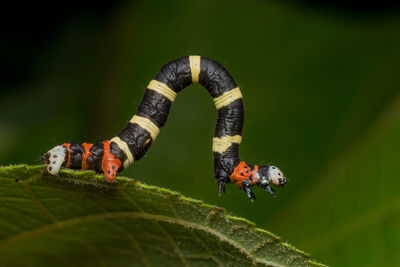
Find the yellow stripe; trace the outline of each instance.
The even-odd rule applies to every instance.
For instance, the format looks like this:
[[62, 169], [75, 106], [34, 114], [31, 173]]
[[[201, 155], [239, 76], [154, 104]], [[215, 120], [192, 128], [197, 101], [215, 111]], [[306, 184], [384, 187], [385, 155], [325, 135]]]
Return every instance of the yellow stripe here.
[[126, 168], [133, 164], [134, 163], [134, 159], [132, 154], [129, 148], [127, 143], [118, 137], [115, 137], [110, 140], [110, 142], [116, 143], [122, 151], [126, 154], [127, 158], [123, 163], [124, 168]]
[[234, 136], [225, 136], [219, 137], [221, 138], [215, 137], [213, 138], [213, 142], [212, 151], [215, 152], [222, 153], [226, 151], [232, 144], [232, 143], [236, 143], [240, 144], [242, 137], [241, 135], [236, 135]]
[[242, 98], [242, 95], [240, 90], [239, 87], [236, 87], [236, 88], [224, 93], [220, 96], [213, 99], [214, 102], [217, 109], [219, 109], [230, 104], [231, 103], [236, 100]]
[[192, 80], [193, 83], [198, 83], [199, 81], [199, 76], [201, 69], [201, 57], [199, 56], [189, 56], [190, 65]]
[[135, 123], [137, 124], [144, 129], [149, 132], [153, 140], [155, 140], [160, 131], [160, 129], [150, 120], [146, 118], [140, 116], [134, 115], [130, 121], [131, 123]]
[[156, 80], [152, 80], [147, 87], [148, 89], [153, 90], [164, 96], [170, 100], [172, 103], [175, 100], [177, 93], [171, 89], [165, 84]]

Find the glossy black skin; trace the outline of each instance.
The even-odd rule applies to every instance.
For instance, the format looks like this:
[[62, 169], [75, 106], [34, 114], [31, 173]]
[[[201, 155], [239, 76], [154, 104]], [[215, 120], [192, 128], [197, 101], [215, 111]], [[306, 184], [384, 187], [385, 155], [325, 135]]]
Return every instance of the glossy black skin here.
[[102, 143], [97, 143], [96, 145], [95, 143], [89, 151], [92, 153], [92, 156], [88, 157], [88, 159], [87, 161], [89, 165], [89, 169], [95, 170], [96, 172], [101, 173], [102, 171], [102, 163], [104, 152], [104, 148]]
[[[199, 83], [202, 84], [213, 98], [220, 96], [224, 93], [237, 87], [237, 84], [227, 70], [217, 62], [201, 56], [201, 71], [199, 75]], [[178, 93], [192, 83], [192, 79], [190, 66], [189, 57], [183, 57], [170, 62], [164, 66], [154, 79], [163, 83], [173, 90]], [[239, 99], [218, 110], [217, 122], [214, 136], [219, 137], [227, 135], [242, 135], [242, 131], [244, 118], [243, 99]], [[140, 103], [136, 114], [149, 119], [160, 128], [166, 123], [171, 108], [172, 102], [167, 98], [151, 90], [146, 90], [142, 100]], [[144, 156], [151, 144], [151, 137], [149, 133], [136, 124], [129, 123], [118, 136], [127, 143], [134, 158], [137, 160]], [[225, 153], [214, 153], [214, 174], [218, 182], [229, 183], [230, 179], [229, 176], [240, 161], [239, 156], [239, 144], [233, 144]]]
[[[68, 152], [70, 155], [70, 164], [69, 168], [74, 169], [80, 169], [81, 167], [82, 161], [82, 157], [84, 153], [83, 145], [73, 142], [69, 144], [71, 145], [70, 146]], [[66, 163], [66, 162], [67, 161], [63, 162]]]

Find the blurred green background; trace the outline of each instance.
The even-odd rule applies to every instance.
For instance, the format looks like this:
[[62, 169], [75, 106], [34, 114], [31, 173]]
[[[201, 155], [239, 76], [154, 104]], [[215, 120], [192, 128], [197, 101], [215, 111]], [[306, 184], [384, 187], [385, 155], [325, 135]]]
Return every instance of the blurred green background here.
[[63, 1], [47, 5], [14, 6], [15, 13], [5, 11], [1, 49], [5, 66], [1, 83], [0, 102], [0, 164], [33, 163], [54, 145], [68, 141], [96, 142], [116, 135], [132, 117], [148, 83], [166, 62], [185, 55], [197, 54], [216, 59], [229, 70], [242, 89], [246, 114], [240, 157], [255, 164], [269, 163], [279, 166], [288, 178], [287, 187], [277, 192], [278, 197], [274, 199], [265, 192], [255, 189], [258, 200], [251, 204], [243, 192], [230, 185], [225, 196], [217, 197], [217, 185], [213, 177], [211, 143], [216, 117], [216, 110], [207, 92], [196, 84], [180, 93], [172, 109], [168, 122], [146, 156], [121, 174], [149, 183], [179, 191], [186, 195], [225, 207], [236, 215], [243, 216], [288, 240], [299, 248], [311, 253], [313, 258], [333, 266], [396, 266], [400, 260], [400, 162], [399, 158], [400, 138], [400, 19], [398, 6], [386, 2], [376, 6], [364, 3], [322, 4], [318, 1], [146, 1], [93, 2]]

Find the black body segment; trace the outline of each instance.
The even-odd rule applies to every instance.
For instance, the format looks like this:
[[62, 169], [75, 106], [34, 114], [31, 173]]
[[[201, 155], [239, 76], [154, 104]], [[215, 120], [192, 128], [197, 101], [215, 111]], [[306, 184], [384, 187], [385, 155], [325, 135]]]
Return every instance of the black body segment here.
[[89, 169], [95, 170], [97, 172], [102, 172], [102, 162], [104, 153], [104, 149], [102, 144], [94, 144], [90, 150], [89, 150], [92, 155], [89, 157], [88, 157], [87, 161], [89, 165]]
[[189, 57], [183, 57], [172, 61], [163, 66], [160, 71], [155, 77], [155, 80], [159, 81], [165, 84], [177, 93], [192, 83], [191, 71], [190, 66]]
[[230, 136], [238, 135], [242, 135], [243, 124], [244, 120], [244, 112], [243, 101], [241, 98], [236, 100], [227, 106], [223, 107], [218, 110], [218, 114], [217, 121], [215, 129], [215, 137]]
[[160, 128], [163, 127], [167, 120], [170, 110], [172, 103], [169, 99], [153, 90], [147, 89], [138, 107], [136, 115], [150, 119], [152, 122]]
[[[118, 136], [128, 145], [129, 151], [124, 152], [117, 156], [123, 163], [126, 158], [126, 153], [131, 153], [135, 160], [137, 160], [144, 156], [155, 137], [155, 131], [158, 135], [159, 130], [165, 125], [173, 102], [177, 93], [189, 85], [198, 78], [198, 82], [203, 85], [214, 99], [218, 112], [217, 122], [214, 136], [223, 139], [216, 139], [218, 150], [214, 152], [214, 172], [217, 180], [229, 182], [229, 176], [240, 161], [239, 156], [239, 145], [241, 138], [243, 125], [244, 115], [243, 103], [240, 91], [237, 84], [227, 70], [217, 62], [207, 58], [201, 57], [199, 61], [195, 63], [191, 61], [194, 57], [183, 57], [170, 62], [161, 68], [161, 71], [155, 76], [152, 87], [149, 83], [149, 87], [145, 92], [143, 98], [138, 107], [135, 117], [141, 117], [139, 122], [132, 119], [130, 123], [122, 130]], [[235, 141], [229, 141], [231, 137], [236, 137]], [[146, 121], [144, 123], [142, 118], [148, 119], [150, 123]], [[235, 98], [231, 97], [234, 91]], [[196, 66], [200, 62], [199, 68]]]
[[213, 98], [217, 97], [228, 91], [237, 87], [237, 85], [233, 78], [225, 68], [217, 62], [213, 60], [203, 57], [201, 57], [201, 70], [199, 78], [199, 83], [205, 87]]
[[74, 142], [71, 142], [69, 148], [68, 147], [69, 159], [69, 165], [68, 167], [72, 169], [80, 169], [81, 167], [82, 161], [82, 157], [84, 152], [83, 147], [82, 145]]
[[130, 123], [120, 132], [119, 137], [128, 144], [129, 149], [133, 156], [136, 161], [143, 157], [146, 153], [152, 142], [151, 134], [138, 125], [134, 123]]

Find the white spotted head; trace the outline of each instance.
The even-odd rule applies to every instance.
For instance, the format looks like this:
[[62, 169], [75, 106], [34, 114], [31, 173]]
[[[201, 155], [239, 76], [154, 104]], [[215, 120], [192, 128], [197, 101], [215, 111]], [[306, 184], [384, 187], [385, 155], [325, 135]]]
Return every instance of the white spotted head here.
[[278, 187], [283, 187], [286, 183], [286, 179], [281, 170], [275, 166], [269, 166], [267, 173], [267, 177], [268, 181]]
[[67, 149], [61, 145], [58, 145], [52, 149], [47, 152], [42, 158], [43, 163], [47, 165], [47, 170], [50, 174], [55, 175], [57, 175], [63, 164], [65, 160], [67, 153]]

